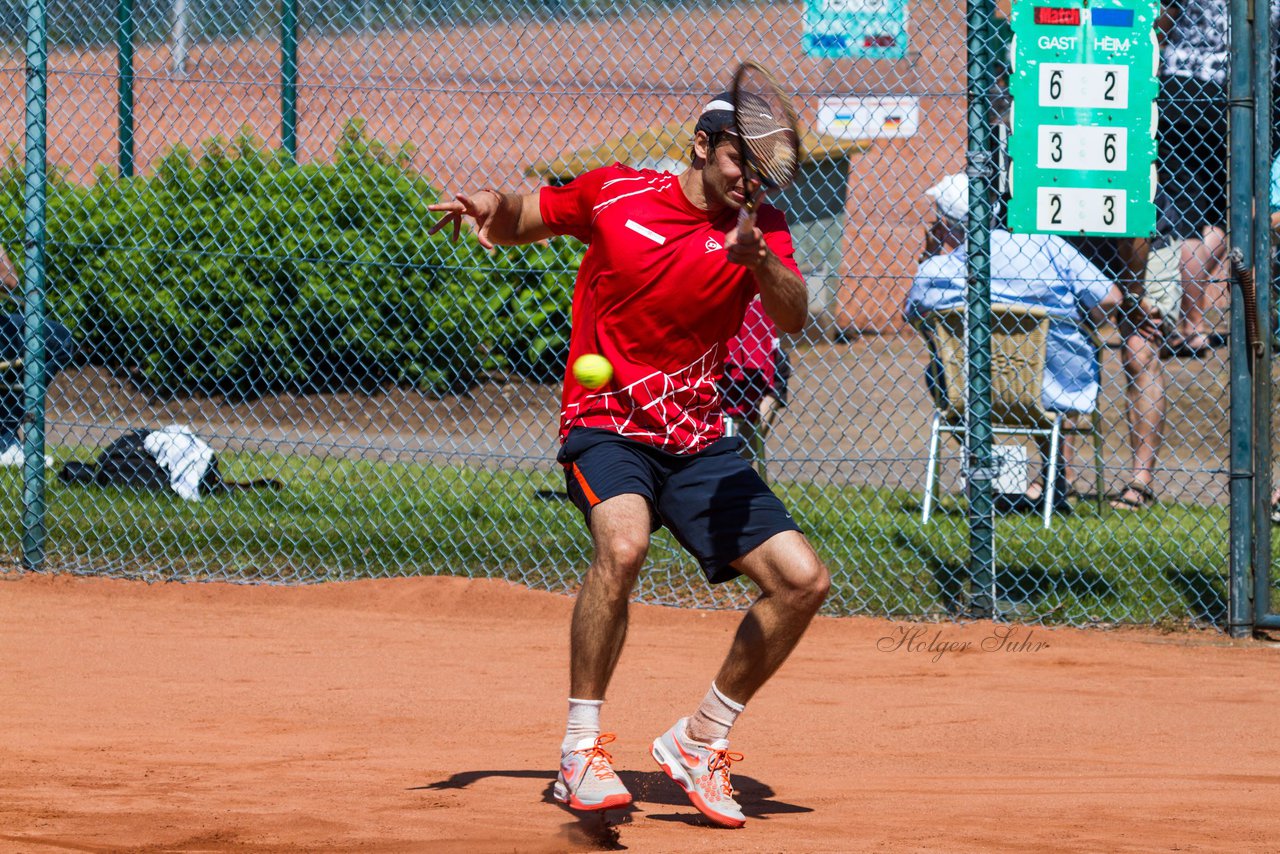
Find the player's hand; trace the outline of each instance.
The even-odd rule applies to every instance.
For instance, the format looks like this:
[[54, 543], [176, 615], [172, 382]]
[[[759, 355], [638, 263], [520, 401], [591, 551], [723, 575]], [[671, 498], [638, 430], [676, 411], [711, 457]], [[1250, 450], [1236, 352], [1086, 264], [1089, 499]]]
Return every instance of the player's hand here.
[[500, 197], [494, 191], [483, 191], [475, 196], [457, 194], [452, 202], [440, 202], [428, 206], [428, 211], [445, 213], [444, 217], [428, 230], [428, 234], [434, 234], [447, 226], [452, 225], [452, 240], [456, 242], [459, 238], [463, 217], [470, 217], [475, 221], [477, 238], [481, 246], [487, 250], [493, 250], [495, 246], [488, 236], [490, 223], [500, 204]]
[[732, 228], [727, 236], [726, 250], [729, 262], [754, 270], [766, 263], [769, 253], [768, 247], [759, 228], [753, 226], [750, 231], [744, 235], [738, 228]]

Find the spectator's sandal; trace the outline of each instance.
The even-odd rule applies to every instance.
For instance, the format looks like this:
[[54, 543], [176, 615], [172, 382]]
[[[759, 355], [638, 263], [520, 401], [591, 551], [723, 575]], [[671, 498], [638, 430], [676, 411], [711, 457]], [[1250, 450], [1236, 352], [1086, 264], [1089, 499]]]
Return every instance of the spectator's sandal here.
[[1192, 345], [1187, 338], [1180, 336], [1171, 336], [1160, 350], [1160, 356], [1164, 359], [1195, 359], [1207, 357], [1214, 349], [1219, 349], [1228, 345], [1228, 339], [1226, 335], [1216, 332], [1192, 336], [1192, 339], [1199, 338], [1202, 343], [1198, 346]]
[[[1127, 484], [1120, 493], [1112, 497], [1109, 504], [1114, 509], [1132, 512], [1148, 509], [1156, 503], [1158, 499], [1155, 493], [1149, 485], [1135, 481]], [[1130, 493], [1136, 494], [1137, 498], [1129, 498]]]
[[1096, 499], [1096, 493], [1087, 488], [1083, 489], [1079, 488], [1074, 484], [1071, 484], [1066, 491], [1065, 498], [1071, 500], [1084, 501]]

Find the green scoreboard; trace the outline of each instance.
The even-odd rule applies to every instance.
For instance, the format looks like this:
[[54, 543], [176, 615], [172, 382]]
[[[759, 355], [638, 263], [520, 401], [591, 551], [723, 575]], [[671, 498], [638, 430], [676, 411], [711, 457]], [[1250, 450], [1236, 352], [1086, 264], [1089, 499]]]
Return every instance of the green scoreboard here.
[[1149, 237], [1155, 230], [1155, 143], [1158, 51], [1154, 25], [1160, 9], [1157, 0], [1012, 0], [1013, 63], [1010, 81], [1011, 107], [1009, 229], [1015, 232]]

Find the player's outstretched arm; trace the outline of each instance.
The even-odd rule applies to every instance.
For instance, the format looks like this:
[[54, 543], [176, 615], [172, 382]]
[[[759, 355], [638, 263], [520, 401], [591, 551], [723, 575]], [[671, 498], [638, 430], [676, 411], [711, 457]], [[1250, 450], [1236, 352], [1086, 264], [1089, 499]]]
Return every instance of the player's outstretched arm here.
[[542, 221], [538, 192], [522, 195], [508, 194], [486, 189], [472, 195], [457, 194], [452, 201], [428, 205], [428, 210], [446, 214], [427, 233], [433, 234], [450, 225], [453, 229], [452, 240], [459, 240], [462, 220], [469, 217], [474, 220], [478, 242], [488, 251], [499, 245], [514, 245], [530, 243], [550, 238], [554, 234]]
[[763, 308], [780, 330], [789, 333], [798, 333], [804, 328], [808, 312], [808, 290], [803, 278], [787, 267], [767, 245], [759, 228], [754, 228], [748, 236], [735, 229], [729, 232], [726, 249], [731, 262], [744, 266], [751, 270], [759, 288]]

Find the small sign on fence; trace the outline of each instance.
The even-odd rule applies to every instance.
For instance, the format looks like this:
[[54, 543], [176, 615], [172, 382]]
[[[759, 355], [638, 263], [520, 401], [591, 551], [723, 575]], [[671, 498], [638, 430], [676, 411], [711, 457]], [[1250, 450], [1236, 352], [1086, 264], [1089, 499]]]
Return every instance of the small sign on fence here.
[[870, 96], [866, 97], [841, 97], [827, 98], [820, 102], [818, 114], [818, 131], [839, 139], [866, 139], [915, 136], [919, 125], [919, 98], [912, 96]]
[[1013, 66], [1010, 82], [1012, 112], [1009, 228], [1017, 232], [1149, 237], [1155, 230], [1154, 175], [1158, 51], [1154, 26], [1158, 11], [1157, 0], [1053, 0], [1053, 7], [1034, 0], [1015, 0], [1012, 6]]
[[1028, 469], [1029, 458], [1026, 447], [1021, 444], [1008, 443], [992, 445], [992, 458], [997, 472], [992, 484], [993, 492], [1015, 495], [1025, 494], [1029, 486]]
[[880, 58], [897, 59], [906, 56], [908, 40], [908, 0], [806, 0], [804, 48], [807, 55], [819, 58]]

